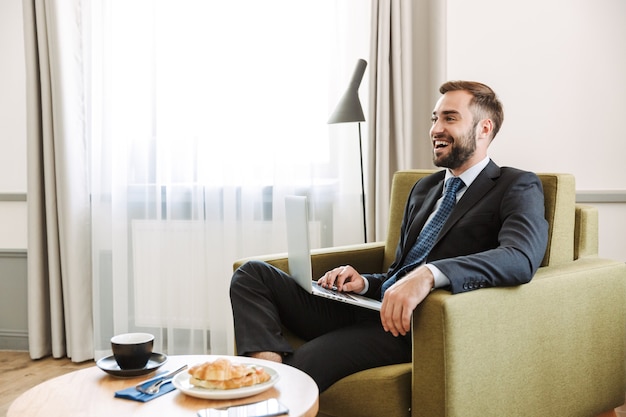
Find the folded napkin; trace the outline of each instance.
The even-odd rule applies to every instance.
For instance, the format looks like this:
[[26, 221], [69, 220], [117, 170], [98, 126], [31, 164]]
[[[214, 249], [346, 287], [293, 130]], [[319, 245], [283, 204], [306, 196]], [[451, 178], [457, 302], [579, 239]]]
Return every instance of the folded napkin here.
[[[158, 393], [152, 395], [143, 393], [137, 390], [135, 386], [131, 387], [115, 392], [115, 397], [120, 398], [132, 400], [142, 402], [146, 402], [168, 393], [176, 389], [171, 380], [162, 384]], [[143, 383], [142, 386], [146, 388], [159, 380], [168, 372], [166, 371], [161, 372], [161, 376], [157, 376]]]

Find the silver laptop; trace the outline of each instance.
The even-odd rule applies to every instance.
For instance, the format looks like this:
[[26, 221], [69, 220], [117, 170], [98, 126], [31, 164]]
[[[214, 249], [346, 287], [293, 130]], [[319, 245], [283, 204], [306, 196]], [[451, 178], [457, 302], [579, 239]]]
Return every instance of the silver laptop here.
[[288, 253], [288, 259], [290, 274], [299, 285], [305, 290], [311, 294], [375, 310], [380, 310], [382, 302], [356, 294], [340, 292], [325, 288], [319, 285], [313, 280], [312, 273], [310, 250], [309, 234], [308, 211], [307, 197], [302, 196], [287, 196], [285, 201], [286, 207], [286, 214]]

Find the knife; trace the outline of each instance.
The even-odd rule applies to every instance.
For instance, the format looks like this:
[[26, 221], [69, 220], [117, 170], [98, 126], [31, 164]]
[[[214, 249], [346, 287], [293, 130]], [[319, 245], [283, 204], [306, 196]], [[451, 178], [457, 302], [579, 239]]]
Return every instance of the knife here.
[[269, 399], [253, 403], [236, 406], [203, 409], [197, 412], [198, 417], [269, 417], [285, 415], [289, 413], [289, 410], [275, 398]]

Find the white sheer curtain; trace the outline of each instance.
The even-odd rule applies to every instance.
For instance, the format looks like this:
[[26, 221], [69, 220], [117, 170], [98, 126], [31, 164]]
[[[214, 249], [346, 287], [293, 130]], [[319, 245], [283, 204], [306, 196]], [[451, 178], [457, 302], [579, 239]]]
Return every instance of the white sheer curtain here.
[[[94, 307], [96, 358], [107, 354], [111, 335], [128, 331], [147, 331], [156, 335], [155, 350], [170, 354], [205, 353], [231, 353], [233, 340], [228, 288], [235, 258], [285, 251], [284, 197], [289, 194], [304, 194], [310, 197], [312, 244], [321, 247], [363, 242], [357, 125], [326, 125], [327, 118], [347, 84], [357, 58], [366, 58], [369, 50], [369, 4], [358, 0], [228, 0], [103, 0], [92, 5], [91, 107]], [[361, 98], [368, 98], [366, 82], [361, 87]]]

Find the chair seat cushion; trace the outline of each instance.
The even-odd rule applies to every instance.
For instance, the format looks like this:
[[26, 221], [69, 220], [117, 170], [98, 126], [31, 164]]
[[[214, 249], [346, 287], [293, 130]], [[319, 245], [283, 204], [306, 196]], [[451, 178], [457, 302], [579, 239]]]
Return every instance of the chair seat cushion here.
[[410, 415], [411, 399], [411, 381], [412, 363], [404, 363], [365, 370], [348, 376], [336, 382], [320, 396], [320, 412], [317, 416], [350, 417], [378, 417], [382, 416], [389, 417], [401, 416], [406, 417]]

